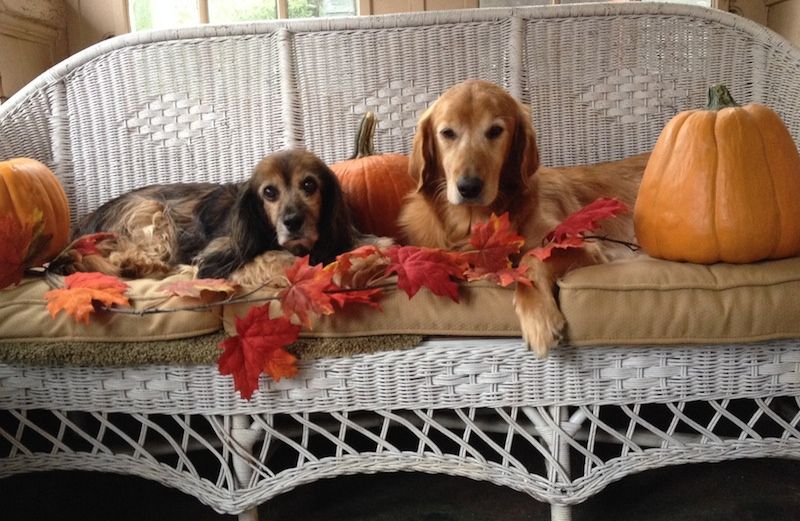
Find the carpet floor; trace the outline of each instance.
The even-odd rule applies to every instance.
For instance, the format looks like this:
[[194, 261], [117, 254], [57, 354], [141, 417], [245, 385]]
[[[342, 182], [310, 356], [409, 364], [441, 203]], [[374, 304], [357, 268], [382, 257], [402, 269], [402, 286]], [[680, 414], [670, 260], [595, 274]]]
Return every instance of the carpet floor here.
[[[596, 496], [574, 508], [572, 521], [797, 521], [800, 517], [800, 461], [778, 460], [745, 460], [712, 464], [698, 464], [654, 470], [628, 477], [608, 487]], [[513, 490], [463, 478], [411, 473], [344, 476], [306, 485], [268, 501], [259, 508], [261, 521], [543, 521], [549, 519], [549, 506]], [[215, 512], [193, 497], [142, 478], [89, 472], [40, 472], [0, 479], [0, 498], [4, 499], [0, 518], [17, 521], [66, 520], [95, 521], [156, 521], [165, 520], [210, 521], [236, 519]]]

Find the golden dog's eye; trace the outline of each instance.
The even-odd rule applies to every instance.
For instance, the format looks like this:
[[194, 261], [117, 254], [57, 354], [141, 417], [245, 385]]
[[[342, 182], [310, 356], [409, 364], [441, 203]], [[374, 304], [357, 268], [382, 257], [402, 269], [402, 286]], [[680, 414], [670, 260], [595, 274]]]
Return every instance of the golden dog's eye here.
[[301, 184], [302, 189], [307, 195], [311, 195], [317, 191], [318, 185], [317, 181], [313, 177], [308, 177], [303, 180]]
[[445, 128], [441, 130], [440, 131], [440, 135], [444, 138], [448, 140], [452, 140], [456, 138], [456, 134], [455, 131], [450, 128]]
[[486, 137], [491, 140], [495, 139], [501, 135], [504, 130], [502, 126], [496, 125], [492, 125], [486, 133]]
[[278, 198], [279, 192], [278, 188], [272, 185], [268, 185], [263, 189], [263, 193], [266, 200], [270, 201], [274, 201]]

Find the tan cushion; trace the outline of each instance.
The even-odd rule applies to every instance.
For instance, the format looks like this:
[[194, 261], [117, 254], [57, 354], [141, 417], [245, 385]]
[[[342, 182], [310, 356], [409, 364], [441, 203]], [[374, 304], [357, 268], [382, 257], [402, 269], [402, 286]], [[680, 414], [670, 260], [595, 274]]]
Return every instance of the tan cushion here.
[[[62, 312], [52, 319], [47, 309], [44, 294], [52, 288], [43, 278], [29, 278], [23, 280], [20, 285], [0, 290], [0, 342], [65, 340], [82, 341], [100, 341], [104, 340], [133, 341], [171, 340], [198, 336], [221, 330], [221, 313], [218, 308], [210, 311], [182, 311], [144, 315], [132, 315], [103, 312], [94, 313], [87, 324], [78, 321]], [[187, 303], [178, 297], [168, 297], [157, 289], [161, 284], [183, 276], [178, 274], [163, 281], [153, 280], [142, 280], [128, 281], [130, 288], [126, 294], [129, 298], [134, 309], [139, 310], [154, 306], [165, 307], [176, 307]]]
[[[462, 285], [459, 292], [460, 303], [455, 303], [447, 297], [439, 297], [424, 289], [419, 291], [410, 301], [405, 292], [394, 287], [387, 288], [380, 302], [382, 312], [363, 305], [351, 305], [317, 321], [312, 331], [303, 332], [303, 336], [318, 337], [402, 334], [485, 336], [520, 336], [520, 327], [512, 306], [513, 290], [501, 288], [495, 285], [483, 282]], [[234, 304], [224, 306], [223, 321], [225, 329], [229, 334], [235, 334], [235, 317], [245, 317], [250, 304]], [[257, 295], [266, 296], [275, 293], [261, 290]]]
[[633, 259], [579, 269], [569, 273], [560, 282], [560, 307], [567, 320], [567, 340], [573, 345], [747, 342], [774, 339], [800, 337], [800, 257], [742, 265], [718, 264], [708, 266], [659, 260], [644, 256]]

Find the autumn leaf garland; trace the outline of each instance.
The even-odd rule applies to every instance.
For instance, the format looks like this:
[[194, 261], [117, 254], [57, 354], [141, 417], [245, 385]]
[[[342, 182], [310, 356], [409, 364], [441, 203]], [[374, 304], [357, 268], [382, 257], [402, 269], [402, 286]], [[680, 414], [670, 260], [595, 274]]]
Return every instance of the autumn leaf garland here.
[[[265, 374], [276, 381], [297, 374], [297, 359], [285, 349], [299, 338], [301, 326], [311, 330], [318, 318], [350, 305], [358, 304], [380, 309], [379, 299], [390, 278], [396, 276], [396, 285], [411, 298], [422, 288], [458, 302], [458, 284], [465, 281], [488, 280], [505, 287], [514, 283], [531, 285], [523, 267], [514, 265], [511, 259], [520, 255], [525, 239], [513, 231], [507, 213], [473, 225], [469, 242], [471, 249], [461, 252], [410, 246], [394, 246], [385, 250], [370, 246], [365, 246], [339, 256], [335, 262], [327, 266], [309, 264], [309, 257], [298, 258], [286, 272], [286, 285], [274, 296], [263, 298], [267, 302], [250, 307], [245, 317], [235, 319], [236, 334], [219, 343], [222, 353], [217, 364], [221, 374], [232, 375], [235, 387], [243, 398], [250, 399], [257, 389], [260, 375]], [[99, 309], [120, 312], [119, 307], [128, 307], [127, 284], [114, 277], [93, 273], [77, 273], [64, 278], [64, 288], [52, 290], [45, 295], [50, 313], [54, 317], [62, 311], [80, 321], [88, 323], [90, 315]], [[614, 199], [599, 199], [569, 217], [546, 238], [544, 243], [524, 253], [546, 261], [555, 249], [582, 247], [587, 233], [597, 228], [599, 221], [627, 211], [627, 206]], [[199, 302], [197, 310], [211, 304], [242, 302], [245, 297], [237, 298], [238, 286], [223, 279], [194, 279], [163, 284], [160, 289], [167, 294]], [[270, 301], [280, 301], [280, 308], [270, 306]], [[147, 312], [171, 311], [167, 309], [151, 309]]]

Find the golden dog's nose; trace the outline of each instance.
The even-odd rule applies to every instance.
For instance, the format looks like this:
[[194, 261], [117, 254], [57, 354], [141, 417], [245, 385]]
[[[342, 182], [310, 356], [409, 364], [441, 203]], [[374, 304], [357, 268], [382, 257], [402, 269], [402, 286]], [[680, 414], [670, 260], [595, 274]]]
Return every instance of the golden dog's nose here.
[[477, 177], [469, 176], [463, 176], [457, 181], [456, 186], [460, 195], [467, 200], [475, 199], [481, 194], [484, 184], [483, 180]]

